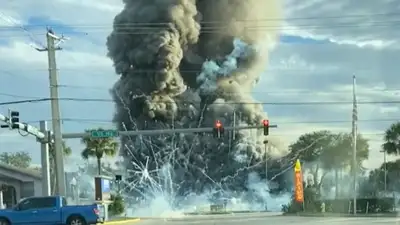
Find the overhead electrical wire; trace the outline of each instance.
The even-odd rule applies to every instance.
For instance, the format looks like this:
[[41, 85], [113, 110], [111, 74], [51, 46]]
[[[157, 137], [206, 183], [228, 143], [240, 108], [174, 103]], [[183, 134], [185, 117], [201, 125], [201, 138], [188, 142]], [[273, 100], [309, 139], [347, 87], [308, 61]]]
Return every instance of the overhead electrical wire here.
[[[400, 25], [400, 20], [387, 21], [375, 21], [368, 23], [360, 23], [360, 21], [332, 23], [324, 25], [322, 24], [305, 24], [277, 26], [275, 25], [246, 25], [245, 23], [276, 21], [281, 20], [277, 18], [271, 18], [254, 21], [236, 21], [243, 23], [245, 28], [249, 31], [272, 30], [286, 31], [295, 30], [302, 28], [317, 30], [324, 29], [357, 28], [391, 28]], [[167, 25], [164, 23], [137, 23], [133, 24], [119, 24], [124, 30], [116, 33], [121, 34], [130, 34], [134, 35], [147, 34], [151, 34], [154, 29], [152, 26], [157, 25]], [[400, 15], [400, 13], [396, 12], [394, 13], [388, 13], [361, 15], [333, 16], [331, 17], [316, 17], [290, 18], [284, 19], [285, 22], [307, 20], [344, 19], [369, 18], [370, 20], [372, 16], [393, 16]], [[275, 105], [335, 105], [352, 104], [352, 101], [315, 101], [313, 102], [263, 102], [259, 103], [247, 102], [229, 103], [232, 104], [252, 104]], [[51, 98], [32, 98], [32, 96], [10, 95], [10, 97], [31, 98], [24, 100], [16, 101], [0, 102], [0, 105], [9, 105], [29, 103], [35, 103], [51, 101]], [[206, 26], [202, 28], [201, 33], [217, 33], [223, 26], [224, 22], [216, 21], [209, 21], [199, 23]], [[328, 120], [326, 121], [295, 121], [277, 122], [280, 124], [304, 124], [349, 123], [352, 121]], [[87, 102], [114, 102], [110, 99], [94, 98], [59, 98], [60, 101]], [[83, 28], [92, 32], [100, 32], [109, 30], [109, 25], [78, 25], [71, 25], [75, 28]], [[79, 122], [108, 123], [112, 123], [112, 121], [104, 120], [82, 119], [74, 118], [62, 118], [61, 120], [65, 122]], [[41, 35], [45, 33], [32, 33], [27, 30], [31, 28], [46, 26], [40, 24], [21, 26], [17, 27], [27, 33], [34, 42], [39, 43], [34, 39], [33, 35]], [[357, 103], [361, 105], [365, 104], [369, 105], [378, 104], [399, 104], [400, 100], [396, 101], [361, 101]], [[359, 120], [359, 122], [390, 122], [399, 121], [400, 119], [375, 119]], [[71, 88], [89, 88], [84, 86], [64, 85], [62, 84], [58, 87]], [[8, 31], [14, 29], [13, 27], [0, 27], [0, 31]], [[11, 37], [15, 35], [0, 35], [0, 37]], [[51, 25], [51, 27], [56, 28], [61, 25]], [[382, 135], [382, 133], [374, 133], [373, 135]], [[183, 102], [179, 102], [191, 104], [193, 102]], [[396, 89], [386, 91], [398, 91]], [[285, 134], [278, 134], [279, 137]], [[193, 71], [192, 72], [197, 73], [200, 71]], [[93, 89], [103, 89], [99, 87]], [[385, 90], [376, 90], [380, 92]]]
[[[384, 29], [391, 28], [391, 29], [400, 25], [400, 20], [390, 21], [378, 22], [366, 24], [361, 24], [358, 22], [349, 23], [345, 24], [338, 24], [316, 25], [297, 25], [285, 26], [268, 26], [246, 27], [247, 32], [268, 31], [282, 31], [280, 32], [289, 31], [295, 31], [303, 29], [316, 30], [320, 30], [329, 29], [327, 30], [346, 28], [358, 29], [367, 28], [386, 28]], [[137, 30], [141, 27], [130, 27], [131, 31], [126, 31], [127, 28], [124, 28], [125, 30], [113, 33], [119, 34], [134, 35], [143, 35], [152, 34], [158, 31], [154, 28], [148, 27], [142, 27], [143, 30]], [[224, 27], [210, 27], [208, 28], [204, 28], [200, 30], [200, 33], [207, 34], [224, 33]], [[100, 32], [110, 32], [108, 28], [105, 27], [101, 29], [95, 29], [85, 28], [84, 34]], [[0, 36], [0, 38], [7, 38], [25, 36], [21, 34], [5, 34]], [[66, 35], [71, 34], [79, 34], [79, 31], [65, 31], [62, 33]], [[44, 35], [46, 32], [32, 32], [31, 35]]]
[[[278, 26], [274, 25], [248, 26], [244, 24], [249, 31], [253, 30], [255, 31], [266, 28], [273, 29], [277, 29], [283, 31], [287, 29], [287, 28], [296, 30], [299, 28], [324, 29], [356, 27], [360, 28], [364, 27], [383, 27], [387, 26], [400, 25], [400, 20], [385, 21], [375, 21], [368, 23], [360, 23], [360, 21], [335, 23], [327, 25], [319, 24], [300, 24], [292, 26]], [[339, 19], [347, 19], [368, 18], [369, 20], [373, 17], [387, 17], [400, 15], [397, 11], [390, 13], [384, 13], [360, 15], [356, 15], [317, 17], [309, 17], [287, 18], [283, 20], [287, 22], [293, 21], [310, 20]], [[126, 30], [118, 33], [123, 34], [150, 34], [153, 29], [152, 26], [157, 25], [167, 25], [164, 23], [138, 23], [126, 24], [117, 25]], [[263, 102], [259, 103], [247, 102], [232, 103], [235, 104], [252, 104], [275, 105], [333, 105], [352, 104], [352, 101], [334, 101], [330, 102], [326, 101], [312, 101], [308, 102]], [[34, 98], [24, 100], [16, 101], [0, 102], [0, 105], [7, 105], [44, 102], [52, 100], [51, 98]], [[218, 21], [207, 21], [199, 23], [206, 25], [218, 25], [218, 26], [205, 26], [202, 31], [204, 33], [212, 33], [224, 27], [217, 24], [224, 24], [224, 22]], [[57, 100], [64, 101], [87, 102], [114, 102], [110, 99], [92, 98], [60, 98]], [[77, 24], [72, 26], [76, 28], [95, 29], [103, 28], [109, 30], [109, 25], [88, 25]], [[372, 101], [358, 102], [358, 104], [398, 104], [400, 101], [390, 100], [392, 101]], [[241, 23], [254, 22], [261, 23], [259, 22], [277, 21], [282, 19], [276, 18], [268, 18], [255, 21], [243, 20], [235, 21]], [[41, 27], [45, 25], [36, 24], [17, 28], [28, 32], [28, 28]], [[61, 85], [58, 87], [75, 88], [88, 88], [69, 85]], [[129, 29], [136, 29], [139, 28], [144, 29], [145, 32], [136, 31], [130, 32]], [[0, 31], [13, 29], [13, 27], [0, 27]], [[14, 95], [14, 97], [21, 97], [26, 98], [30, 96], [18, 96]], [[56, 28], [60, 25], [52, 25], [52, 27]], [[193, 102], [182, 102], [190, 104]], [[191, 71], [197, 73], [200, 71]], [[29, 32], [30, 36], [33, 34]]]
[[[318, 29], [331, 29], [346, 28], [350, 27], [355, 28], [386, 27], [400, 25], [400, 20], [398, 12], [392, 12], [388, 13], [383, 13], [359, 15], [328, 16], [324, 17], [299, 17], [280, 19], [282, 18], [269, 18], [253, 20], [236, 20], [235, 23], [243, 23], [243, 26], [249, 31], [257, 31], [262, 29], [283, 31], [288, 30], [298, 30], [299, 28]], [[125, 34], [151, 34], [153, 30], [158, 30], [157, 26], [163, 26], [168, 25], [168, 23], [158, 22], [152, 23], [130, 23], [114, 24], [115, 28], [121, 28], [122, 31], [116, 33]], [[56, 24], [52, 25], [46, 24], [34, 24], [22, 26], [18, 24], [13, 24], [17, 27], [4, 26], [0, 26], [0, 31], [12, 31], [18, 29], [22, 29], [29, 34], [30, 38], [34, 35], [41, 35], [45, 33], [39, 33], [35, 34], [27, 30], [29, 29], [42, 28], [42, 27], [49, 26], [56, 28], [62, 25]], [[203, 33], [208, 33], [223, 32], [224, 24], [228, 23], [224, 21], [203, 21], [199, 23], [203, 26], [200, 32]], [[106, 24], [69, 24], [67, 25], [73, 27], [76, 29], [81, 28], [85, 30], [84, 32], [97, 30], [98, 31], [109, 31], [110, 25]], [[289, 22], [296, 21], [303, 21], [307, 22], [306, 24], [282, 25], [277, 25], [259, 24], [265, 22], [270, 22], [272, 21], [282, 21]], [[329, 24], [314, 23], [316, 24], [310, 24], [310, 21], [315, 21], [319, 22], [329, 20]], [[345, 19], [360, 19], [363, 18], [368, 19], [367, 22], [357, 20], [343, 21]], [[73, 33], [79, 33], [79, 31], [73, 31]], [[2, 37], [10, 37], [10, 35], [6, 35]], [[397, 19], [395, 20], [387, 20], [389, 19]], [[376, 21], [370, 21], [374, 19]]]
[[[283, 94], [281, 95], [288, 94], [324, 94], [328, 95], [329, 94], [337, 94], [341, 93], [342, 94], [346, 92], [347, 91], [351, 92], [353, 90], [338, 90], [320, 91], [310, 90], [298, 89], [295, 88], [291, 89], [285, 89], [269, 91], [255, 91], [245, 92], [243, 93], [256, 94]], [[67, 84], [59, 84], [58, 86], [59, 88], [78, 89], [83, 89], [104, 90], [110, 90], [111, 88], [112, 87], [100, 86], [79, 85]], [[400, 92], [400, 87], [398, 88], [367, 88], [363, 89], [363, 91], [374, 92]], [[3, 95], [13, 97], [11, 94], [6, 94], [0, 93], [0, 95]], [[16, 96], [18, 95], [13, 95]]]
[[[274, 89], [267, 91], [258, 91], [240, 92], [242, 93], [251, 94], [258, 95], [256, 94], [270, 95], [274, 97], [279, 97], [304, 95], [306, 96], [311, 95], [319, 97], [326, 97], [333, 96], [339, 94], [349, 93], [353, 90], [338, 90], [320, 91], [300, 89], [285, 89], [275, 90]], [[386, 88], [380, 89], [370, 88], [366, 88], [362, 90], [359, 90], [358, 96], [360, 97], [374, 95], [381, 93], [393, 94], [393, 96], [386, 96], [389, 97], [394, 97], [400, 95], [400, 88]], [[88, 90], [97, 90], [105, 92], [109, 92], [111, 88], [103, 86], [96, 86], [74, 85], [58, 85], [59, 88], [75, 89]], [[49, 97], [45, 96], [20, 95], [8, 93], [0, 92], [0, 96], [4, 96], [18, 99], [22, 100], [41, 99], [45, 99]], [[237, 93], [230, 93], [224, 92], [224, 95], [228, 95], [230, 94], [234, 95]], [[94, 101], [100, 101], [96, 97]]]
[[[309, 120], [305, 120], [281, 121], [277, 120], [273, 123], [280, 124], [334, 124], [349, 123], [349, 124], [353, 121], [349, 120], [314, 120], [316, 121]], [[111, 120], [99, 119], [93, 119], [71, 118], [61, 118], [60, 120], [64, 122], [73, 122], [94, 123], [115, 123]], [[398, 118], [385, 118], [363, 119], [359, 119], [358, 122], [363, 123], [387, 122], [391, 122], [400, 121], [400, 117]], [[36, 121], [29, 121], [26, 123], [36, 123], [41, 122], [38, 120], [34, 120]], [[51, 121], [51, 119], [49, 119], [45, 121]]]
[[[16, 28], [23, 31], [25, 34], [24, 36], [28, 35], [31, 41], [37, 45], [43, 48], [45, 47], [35, 36], [35, 34], [31, 33], [26, 27], [15, 20], [15, 19], [0, 12], [0, 19], [6, 22]], [[9, 28], [11, 26], [5, 26]]]
[[[249, 20], [237, 20], [234, 22], [251, 22], [272, 21], [290, 21], [313, 20], [317, 20], [319, 21], [327, 19], [349, 19], [366, 18], [370, 20], [374, 17], [383, 17], [400, 16], [400, 14], [397, 10], [392, 12], [380, 13], [359, 14], [355, 14], [336, 16], [301, 17], [276, 18], [261, 18]], [[56, 24], [30, 24], [23, 27], [28, 28], [32, 28], [37, 27], [50, 26], [54, 28], [61, 27], [70, 26], [75, 27], [79, 27], [81, 26], [85, 28], [90, 27], [97, 27], [101, 26], [108, 27], [110, 26], [107, 24], [62, 24], [64, 25]], [[122, 23], [121, 25], [140, 25], [169, 24], [167, 23], [157, 22], [151, 23]], [[199, 21], [200, 24], [222, 24], [226, 23], [226, 21]], [[0, 27], [0, 29], [8, 27]]]
[[[230, 102], [229, 104], [254, 104], [269, 105], [290, 106], [325, 105], [351, 105], [354, 103], [351, 101], [309, 101], [297, 102], [292, 102]], [[81, 98], [65, 97], [61, 97], [57, 99], [60, 101], [83, 102], [115, 102], [111, 99], [99, 98]], [[0, 102], [0, 106], [9, 105], [14, 105], [19, 104], [30, 103], [47, 102], [53, 100], [52, 98], [32, 98], [34, 99], [29, 99], [16, 101], [12, 101]], [[360, 105], [365, 105], [388, 104], [400, 104], [400, 100], [389, 100], [385, 101], [358, 101], [357, 104]], [[194, 104], [194, 101], [182, 101], [176, 100], [175, 103], [188, 104]], [[166, 101], [151, 101], [154, 103], [171, 103]], [[212, 103], [215, 104], [226, 104], [228, 103]]]
[[[353, 27], [354, 28], [365, 28], [382, 26], [391, 28], [396, 25], [400, 25], [400, 20], [386, 20], [390, 18], [397, 18], [400, 14], [399, 12], [389, 12], [385, 13], [365, 14], [359, 14], [336, 16], [312, 17], [271, 18], [266, 18], [254, 20], [236, 20], [235, 22], [244, 24], [244, 27], [250, 31], [256, 31], [261, 29], [259, 28], [266, 28], [283, 31], [288, 30], [298, 30], [299, 28], [320, 29], [332, 29]], [[0, 26], [0, 31], [4, 31], [23, 30], [35, 43], [39, 42], [33, 37], [36, 35], [41, 35], [46, 34], [43, 32], [34, 34], [28, 29], [41, 28], [49, 26], [55, 28], [66, 25], [54, 24], [36, 24], [22, 25], [14, 21], [10, 21], [6, 15], [0, 14], [0, 18], [15, 26]], [[167, 25], [167, 23], [157, 22], [152, 23], [126, 23], [114, 25], [115, 28], [119, 26], [125, 30], [119, 34], [151, 34], [150, 30], [155, 28], [154, 25]], [[200, 24], [205, 25], [200, 32], [205, 33], [214, 33], [221, 30], [223, 24], [227, 23], [224, 21], [201, 21]], [[109, 32], [110, 25], [106, 24], [67, 24], [67, 26], [78, 28], [84, 28], [86, 33], [88, 29], [90, 30], [102, 28], [105, 31]], [[255, 23], [270, 22], [272, 21], [283, 21], [287, 22], [300, 21], [305, 21], [309, 24], [283, 25], [284, 26], [268, 25], [257, 26], [251, 25], [249, 27], [247, 23]], [[367, 23], [360, 21], [341, 22], [345, 19], [361, 19], [363, 18], [368, 19]], [[330, 24], [310, 24], [309, 21], [323, 21], [325, 20], [330, 20]], [[15, 35], [6, 34], [4, 35], [0, 35], [0, 38], [6, 38], [15, 37]], [[147, 30], [146, 32], [134, 30], [138, 28]], [[342, 23], [332, 23], [332, 20], [337, 20]], [[133, 29], [133, 32], [127, 32], [126, 29]], [[380, 21], [370, 21], [374, 19], [380, 19]], [[73, 33], [79, 33], [79, 31], [73, 31]]]

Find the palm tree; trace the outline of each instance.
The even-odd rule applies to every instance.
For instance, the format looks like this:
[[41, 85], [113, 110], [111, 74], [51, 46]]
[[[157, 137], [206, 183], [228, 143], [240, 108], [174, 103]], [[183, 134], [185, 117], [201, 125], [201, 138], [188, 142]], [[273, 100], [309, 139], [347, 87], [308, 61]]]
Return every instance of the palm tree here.
[[[113, 157], [117, 154], [118, 150], [118, 143], [111, 137], [105, 138], [101, 138], [85, 137], [81, 140], [84, 145], [85, 145], [85, 149], [83, 150], [81, 154], [82, 158], [87, 160], [90, 158], [96, 158], [97, 162], [98, 171], [98, 175], [101, 175], [101, 161], [104, 156], [108, 156]], [[91, 130], [86, 130], [86, 132], [91, 132]], [[95, 129], [98, 130], [105, 130], [101, 128], [99, 129]]]
[[383, 150], [388, 154], [395, 155], [399, 155], [400, 151], [400, 122], [398, 122], [393, 124], [385, 131], [384, 138], [384, 143], [382, 146]]
[[[50, 145], [49, 150], [49, 156], [50, 172], [50, 176], [52, 189], [52, 193], [54, 193], [56, 186], [56, 177], [54, 173], [55, 173], [55, 150], [54, 145]], [[65, 141], [62, 141], [62, 145], [63, 153], [64, 157], [70, 156], [72, 153], [72, 149], [68, 146], [67, 145]]]

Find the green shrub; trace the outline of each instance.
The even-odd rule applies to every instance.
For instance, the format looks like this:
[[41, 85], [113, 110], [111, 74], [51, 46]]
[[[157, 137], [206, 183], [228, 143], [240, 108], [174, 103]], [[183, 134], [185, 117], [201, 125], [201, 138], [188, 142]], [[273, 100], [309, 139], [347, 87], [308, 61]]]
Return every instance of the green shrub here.
[[304, 204], [295, 202], [294, 200], [294, 196], [292, 196], [292, 198], [291, 202], [286, 205], [282, 205], [282, 212], [287, 213], [309, 212], [319, 212], [320, 210], [320, 202], [317, 200], [319, 199], [318, 195], [314, 189], [312, 188], [305, 188], [304, 191]]
[[122, 196], [118, 194], [119, 195], [111, 195], [111, 203], [108, 207], [108, 211], [110, 215], [110, 216], [114, 216], [123, 214], [125, 211], [125, 205]]

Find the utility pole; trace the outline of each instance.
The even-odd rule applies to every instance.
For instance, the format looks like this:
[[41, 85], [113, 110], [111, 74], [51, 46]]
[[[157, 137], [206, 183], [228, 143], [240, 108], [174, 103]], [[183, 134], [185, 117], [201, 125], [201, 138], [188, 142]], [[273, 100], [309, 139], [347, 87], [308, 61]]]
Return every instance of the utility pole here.
[[[56, 179], [57, 187], [56, 194], [61, 195], [65, 195], [66, 193], [64, 166], [63, 158], [62, 139], [61, 127], [60, 112], [58, 90], [58, 86], [57, 69], [55, 52], [63, 49], [57, 45], [67, 39], [63, 37], [57, 37], [51, 29], [48, 29], [46, 34], [47, 40], [47, 47], [43, 49], [36, 49], [42, 52], [47, 52], [48, 56], [49, 77], [50, 89], [51, 106], [52, 118], [52, 124], [54, 135], [55, 159], [55, 163]], [[56, 41], [58, 42], [56, 45]]]
[[356, 87], [356, 78], [357, 77], [353, 76], [353, 102], [352, 121], [352, 125], [353, 151], [353, 160], [352, 164], [353, 170], [353, 213], [357, 215], [357, 174], [358, 170], [357, 159], [357, 128], [358, 112], [357, 108]]

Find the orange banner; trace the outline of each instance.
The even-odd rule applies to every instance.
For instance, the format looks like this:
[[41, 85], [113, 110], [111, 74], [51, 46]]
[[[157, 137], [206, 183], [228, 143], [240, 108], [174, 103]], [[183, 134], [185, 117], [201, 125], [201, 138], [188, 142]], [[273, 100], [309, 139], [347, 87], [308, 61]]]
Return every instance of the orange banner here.
[[302, 173], [300, 172], [295, 172], [295, 201], [299, 203], [303, 203], [304, 201], [303, 184], [303, 180]]
[[295, 166], [294, 170], [295, 170], [294, 188], [295, 196], [295, 201], [299, 203], [303, 203], [304, 201], [304, 195], [303, 182], [303, 178], [302, 174], [301, 165], [299, 160], [297, 160]]

